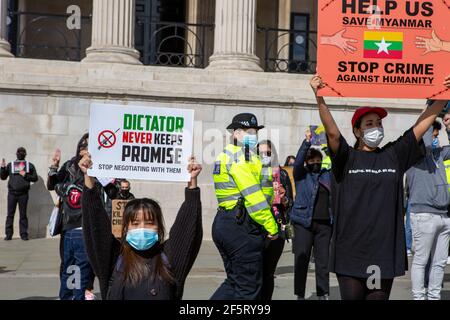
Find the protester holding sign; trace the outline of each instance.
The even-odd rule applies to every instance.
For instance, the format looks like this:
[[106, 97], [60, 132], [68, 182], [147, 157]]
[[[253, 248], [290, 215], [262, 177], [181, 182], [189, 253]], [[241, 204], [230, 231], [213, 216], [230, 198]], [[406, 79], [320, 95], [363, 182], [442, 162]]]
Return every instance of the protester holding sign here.
[[[407, 266], [406, 262], [405, 241], [402, 209], [403, 203], [403, 174], [424, 156], [422, 137], [448, 101], [437, 100], [421, 114], [414, 126], [395, 142], [388, 144], [382, 148], [378, 148], [384, 136], [382, 119], [388, 115], [386, 109], [364, 107], [356, 110], [352, 119], [353, 132], [357, 140], [355, 147], [350, 147], [342, 135], [325, 102], [317, 91], [325, 86], [320, 77], [316, 75], [311, 79], [311, 86], [316, 96], [321, 120], [325, 127], [332, 160], [332, 170], [337, 183], [335, 218], [330, 263], [331, 271], [337, 273], [342, 299], [389, 299], [393, 278], [404, 275]], [[450, 75], [443, 83], [450, 88]]]
[[16, 151], [17, 160], [7, 165], [4, 158], [2, 161], [0, 175], [2, 180], [6, 180], [9, 176], [8, 187], [8, 194], [7, 217], [5, 227], [5, 240], [8, 241], [12, 239], [14, 228], [13, 230], [13, 225], [17, 204], [19, 205], [20, 219], [20, 235], [22, 240], [28, 240], [28, 230], [27, 207], [30, 187], [30, 183], [38, 181], [38, 177], [34, 165], [26, 161], [25, 158], [27, 154], [25, 148], [21, 147]]
[[197, 178], [202, 169], [192, 156], [188, 166], [188, 172], [192, 176], [185, 191], [185, 200], [170, 231], [169, 239], [165, 241], [165, 230], [162, 212], [159, 204], [155, 201], [147, 198], [131, 200], [126, 206], [123, 217], [121, 240], [116, 240], [111, 231], [111, 223], [103, 206], [100, 190], [95, 184], [95, 179], [89, 176], [87, 172], [93, 164], [88, 153], [81, 160], [79, 165], [84, 175], [84, 185], [82, 205], [84, 236], [89, 257], [100, 283], [100, 288], [103, 299], [114, 300], [154, 300], [181, 299], [183, 294], [184, 282], [198, 254], [202, 240], [202, 209], [200, 199], [200, 190], [197, 186]]
[[[88, 134], [84, 134], [78, 143], [75, 156], [70, 160], [64, 163], [58, 172], [61, 153], [57, 151], [53, 157], [51, 165], [49, 169], [47, 184], [48, 190], [55, 190], [62, 202], [63, 222], [60, 244], [61, 267], [60, 268], [60, 289], [59, 296], [61, 300], [85, 300], [85, 289], [91, 289], [93, 279], [93, 273], [85, 249], [83, 238], [81, 206], [81, 200], [83, 184], [83, 175], [78, 165], [79, 160], [87, 153], [88, 145]], [[73, 272], [73, 265], [80, 267], [81, 283], [81, 287], [74, 290], [67, 287], [67, 281], [69, 277]]]
[[329, 300], [329, 273], [328, 269], [330, 240], [332, 232], [331, 187], [332, 180], [330, 170], [322, 168], [322, 154], [319, 150], [312, 148], [312, 133], [309, 129], [306, 133], [306, 138], [298, 151], [294, 168], [294, 176], [297, 192], [291, 215], [291, 220], [294, 227], [293, 251], [295, 256], [294, 285], [294, 291], [300, 301], [305, 299], [305, 291], [308, 269], [312, 248], [314, 248], [316, 283], [316, 290], [319, 300]]
[[274, 199], [272, 203], [272, 213], [277, 223], [280, 232], [280, 236], [277, 240], [271, 241], [269, 240], [263, 253], [263, 281], [260, 300], [271, 300], [274, 288], [274, 276], [278, 262], [283, 252], [285, 241], [289, 239], [289, 216], [293, 201], [293, 192], [290, 179], [288, 173], [280, 167], [277, 152], [273, 143], [269, 140], [263, 140], [258, 145], [258, 151], [263, 167], [271, 167], [274, 193]]

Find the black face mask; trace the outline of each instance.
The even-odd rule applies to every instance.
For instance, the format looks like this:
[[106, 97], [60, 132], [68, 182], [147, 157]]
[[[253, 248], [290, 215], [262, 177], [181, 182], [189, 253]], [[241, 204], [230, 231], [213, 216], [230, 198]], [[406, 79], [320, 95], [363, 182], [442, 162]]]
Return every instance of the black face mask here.
[[130, 191], [131, 190], [124, 190], [122, 188], [120, 192], [122, 196], [127, 197], [129, 195]]
[[307, 166], [306, 166], [309, 171], [313, 173], [319, 173], [321, 169], [322, 164], [320, 163], [316, 163], [312, 164], [307, 164]]
[[19, 152], [16, 154], [18, 160], [25, 160], [26, 154], [27, 153]]

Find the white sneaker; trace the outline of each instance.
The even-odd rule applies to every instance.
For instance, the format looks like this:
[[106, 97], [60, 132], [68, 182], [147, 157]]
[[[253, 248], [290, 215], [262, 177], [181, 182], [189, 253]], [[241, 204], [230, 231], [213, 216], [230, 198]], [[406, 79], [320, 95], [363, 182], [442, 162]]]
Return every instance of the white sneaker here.
[[450, 255], [447, 259], [447, 265], [450, 265]]
[[407, 256], [409, 257], [413, 256], [412, 251], [411, 250], [407, 250]]

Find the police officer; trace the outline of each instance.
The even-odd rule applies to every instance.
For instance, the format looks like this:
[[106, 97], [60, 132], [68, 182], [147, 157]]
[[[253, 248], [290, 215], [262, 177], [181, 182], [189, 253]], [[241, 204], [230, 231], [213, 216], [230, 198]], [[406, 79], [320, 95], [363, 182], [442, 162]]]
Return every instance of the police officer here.
[[231, 300], [235, 299], [254, 300], [259, 298], [262, 284], [262, 268], [265, 239], [274, 240], [278, 239], [278, 227], [271, 211], [271, 203], [273, 199], [272, 174], [270, 168], [263, 168], [260, 160], [256, 153], [256, 148], [258, 140], [257, 133], [264, 126], [259, 126], [256, 117], [249, 113], [235, 115], [232, 122], [227, 128], [232, 134], [232, 141], [216, 159], [213, 172], [216, 196], [220, 205], [212, 227], [212, 235], [214, 242], [222, 257], [227, 275], [226, 279], [213, 295], [211, 299], [216, 300]]

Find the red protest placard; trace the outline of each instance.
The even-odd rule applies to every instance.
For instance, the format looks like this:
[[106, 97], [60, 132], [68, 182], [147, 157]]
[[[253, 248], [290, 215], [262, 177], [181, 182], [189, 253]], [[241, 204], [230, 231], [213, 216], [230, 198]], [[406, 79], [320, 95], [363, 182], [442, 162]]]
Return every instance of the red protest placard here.
[[425, 1], [421, 0], [398, 1], [392, 0], [318, 0], [319, 21], [318, 34], [318, 73], [327, 86], [319, 91], [319, 95], [326, 96], [381, 98], [417, 98], [450, 99], [450, 90], [443, 85], [444, 78], [450, 74], [450, 0]]

